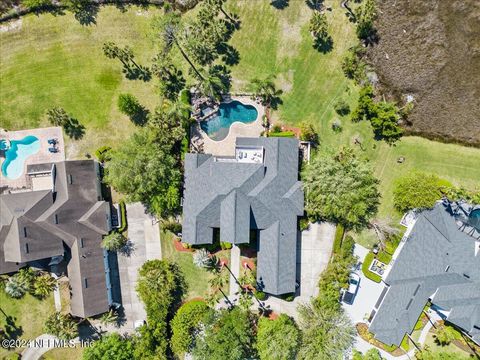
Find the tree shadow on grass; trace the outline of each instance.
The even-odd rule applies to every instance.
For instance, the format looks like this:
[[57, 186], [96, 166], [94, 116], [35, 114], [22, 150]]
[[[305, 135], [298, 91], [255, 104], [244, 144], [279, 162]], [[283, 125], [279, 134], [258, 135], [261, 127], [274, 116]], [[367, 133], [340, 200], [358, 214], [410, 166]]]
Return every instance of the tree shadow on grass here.
[[272, 6], [278, 10], [282, 10], [289, 6], [289, 0], [272, 0], [270, 3]]
[[74, 16], [77, 21], [82, 25], [86, 26], [91, 25], [95, 25], [96, 23], [96, 19], [99, 9], [99, 8], [98, 4], [94, 4], [90, 3], [91, 4], [86, 4], [74, 10]]
[[309, 8], [313, 10], [319, 11], [321, 10], [323, 6], [324, 0], [305, 0], [306, 4]]
[[23, 330], [21, 326], [17, 326], [16, 322], [16, 318], [12, 316], [6, 316], [6, 320], [4, 328], [6, 338], [15, 340], [23, 334]]
[[238, 50], [232, 46], [226, 43], [221, 43], [218, 47], [218, 53], [222, 55], [222, 59], [225, 63], [226, 64], [230, 66], [236, 65], [239, 63], [240, 59], [240, 54]]
[[142, 106], [134, 115], [130, 117], [130, 119], [135, 125], [140, 126], [144, 126], [147, 122], [148, 120], [149, 110], [145, 108]]
[[132, 80], [141, 80], [145, 82], [147, 82], [151, 80], [151, 76], [152, 76], [151, 70], [147, 67], [140, 65], [138, 66], [124, 66], [123, 71], [127, 79]]
[[78, 120], [74, 118], [70, 118], [66, 124], [64, 124], [64, 130], [67, 135], [71, 138], [75, 140], [79, 140], [80, 139], [84, 136], [85, 132], [85, 128]]
[[333, 40], [331, 36], [327, 36], [329, 37], [327, 39], [323, 39], [317, 38], [314, 40], [313, 47], [318, 51], [324, 54], [328, 53], [329, 52], [333, 49]]

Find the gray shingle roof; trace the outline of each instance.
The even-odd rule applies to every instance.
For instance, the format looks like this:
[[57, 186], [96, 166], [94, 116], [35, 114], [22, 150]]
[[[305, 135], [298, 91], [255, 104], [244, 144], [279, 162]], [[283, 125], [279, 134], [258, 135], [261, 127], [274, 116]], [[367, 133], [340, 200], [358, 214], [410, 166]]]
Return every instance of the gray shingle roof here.
[[213, 228], [220, 228], [221, 241], [237, 244], [249, 242], [250, 229], [259, 229], [259, 244], [257, 264], [257, 279], [263, 285], [266, 292], [273, 294], [283, 294], [295, 291], [297, 225], [297, 217], [303, 215], [304, 200], [302, 186], [298, 178], [298, 143], [297, 139], [279, 138], [265, 138], [237, 138], [235, 145], [249, 147], [264, 147], [264, 163], [245, 163], [232, 160], [226, 161], [204, 154], [187, 154], [185, 161], [185, 186], [183, 210], [183, 241], [193, 244], [207, 244], [213, 242]]
[[385, 281], [390, 287], [370, 326], [370, 331], [383, 343], [399, 345], [406, 333], [411, 333], [426, 303], [430, 299], [434, 305], [445, 311], [450, 311], [447, 320], [468, 332], [478, 343], [480, 323], [480, 252], [474, 251], [479, 245], [476, 238], [462, 231], [462, 225], [452, 213], [449, 204], [437, 203], [433, 209], [421, 213], [408, 238]]
[[[64, 243], [70, 250], [71, 256], [67, 268], [71, 290], [71, 311], [74, 316], [87, 317], [102, 313], [109, 309], [103, 251], [100, 245], [103, 237], [109, 230], [109, 206], [107, 202], [100, 200], [99, 188], [97, 178], [96, 163], [90, 160], [55, 162], [55, 193], [50, 190], [32, 191], [0, 195], [0, 273], [8, 273], [16, 271], [29, 262], [48, 258], [58, 255], [64, 255]], [[28, 169], [45, 171], [52, 168], [52, 164], [40, 164]]]

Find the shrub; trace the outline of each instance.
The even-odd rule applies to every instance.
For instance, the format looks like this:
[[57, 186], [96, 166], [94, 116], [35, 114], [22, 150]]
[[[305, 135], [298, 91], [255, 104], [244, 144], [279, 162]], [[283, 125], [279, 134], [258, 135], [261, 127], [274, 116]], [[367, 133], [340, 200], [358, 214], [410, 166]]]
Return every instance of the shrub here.
[[332, 130], [336, 133], [337, 133], [341, 132], [343, 128], [342, 127], [341, 121], [339, 119], [335, 119], [332, 123]]
[[95, 152], [95, 156], [99, 162], [103, 163], [111, 159], [111, 157], [109, 153], [111, 149], [111, 147], [106, 145], [99, 147]]
[[411, 171], [411, 172], [396, 180], [393, 191], [394, 197], [394, 207], [401, 212], [405, 212], [414, 209], [425, 209], [432, 208], [437, 200], [441, 200], [442, 194], [441, 189], [445, 186], [445, 182], [436, 175], [417, 171]]
[[282, 132], [272, 132], [268, 134], [270, 138], [271, 137], [295, 137], [295, 134], [291, 131], [286, 131]]
[[268, 360], [272, 359], [279, 360], [283, 360], [296, 359], [301, 337], [301, 333], [293, 319], [282, 313], [277, 319], [273, 320], [263, 317], [258, 321], [257, 342], [257, 348], [260, 360]]
[[333, 252], [337, 254], [340, 253], [341, 249], [342, 242], [345, 232], [345, 231], [344, 227], [340, 224], [338, 224], [336, 228], [335, 235], [334, 239]]
[[78, 326], [70, 314], [63, 314], [59, 312], [55, 312], [47, 318], [44, 327], [44, 331], [48, 334], [54, 335], [63, 340], [71, 340], [78, 336]]
[[49, 0], [22, 0], [22, 5], [30, 9], [35, 9], [44, 7], [52, 5], [52, 2]]
[[288, 302], [292, 302], [294, 300], [295, 296], [295, 294], [293, 293], [289, 293], [281, 295], [281, 299], [282, 299]]
[[266, 299], [267, 297], [266, 293], [262, 291], [256, 291], [254, 294], [254, 295], [258, 300], [262, 301]]
[[282, 131], [281, 126], [277, 124], [275, 124], [274, 126], [273, 124], [272, 131], [272, 132], [277, 133]]
[[318, 135], [313, 127], [310, 123], [306, 122], [302, 122], [300, 125], [301, 134], [300, 135], [300, 139], [304, 141], [308, 141], [314, 144], [318, 144], [319, 140], [318, 139]]
[[165, 230], [172, 232], [173, 234], [177, 234], [182, 232], [182, 224], [179, 223], [175, 221], [167, 221], [163, 223], [162, 224], [162, 228]]
[[342, 116], [349, 114], [350, 110], [350, 108], [348, 104], [343, 100], [339, 100], [335, 103], [334, 108], [336, 112], [336, 113]]
[[369, 252], [366, 256], [362, 264], [362, 271], [365, 276], [366, 277], [371, 280], [377, 283], [381, 283], [381, 278], [380, 276], [376, 274], [371, 272], [369, 269], [375, 257], [373, 253]]
[[5, 290], [6, 294], [13, 298], [17, 299], [23, 297], [27, 291], [23, 283], [19, 282], [18, 280], [15, 276], [11, 276], [8, 280], [5, 286]]
[[109, 251], [118, 251], [123, 248], [126, 244], [127, 240], [125, 236], [121, 233], [116, 231], [114, 231], [104, 237], [101, 244], [102, 248], [103, 248]]
[[198, 249], [193, 255], [193, 262], [195, 266], [205, 269], [210, 270], [216, 267], [218, 261], [216, 257], [211, 255], [206, 249]]
[[190, 100], [191, 96], [190, 95], [190, 91], [187, 89], [182, 89], [179, 94], [179, 98], [184, 104], [189, 105], [190, 105]]
[[124, 200], [120, 200], [118, 204], [119, 206], [121, 221], [121, 226], [116, 230], [121, 233], [122, 233], [126, 231], [128, 226], [127, 220], [126, 207]]
[[202, 301], [195, 300], [186, 303], [181, 306], [176, 313], [171, 323], [172, 336], [170, 342], [173, 351], [179, 358], [184, 353], [190, 350], [194, 340], [195, 331], [200, 322], [209, 310], [208, 306]]
[[232, 244], [228, 242], [220, 242], [220, 246], [222, 250], [228, 250], [232, 248]]
[[298, 222], [299, 226], [299, 230], [301, 231], [305, 231], [305, 230], [309, 229], [310, 223], [309, 219], [306, 217], [302, 217]]

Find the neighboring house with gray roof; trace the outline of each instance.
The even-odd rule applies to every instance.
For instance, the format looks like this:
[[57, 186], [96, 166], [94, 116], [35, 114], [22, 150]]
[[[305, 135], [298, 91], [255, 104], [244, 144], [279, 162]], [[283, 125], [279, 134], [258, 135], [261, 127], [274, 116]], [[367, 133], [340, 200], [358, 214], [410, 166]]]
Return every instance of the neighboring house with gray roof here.
[[54, 267], [65, 257], [71, 293], [71, 314], [84, 318], [107, 312], [111, 301], [109, 297], [109, 270], [106, 252], [101, 247], [102, 237], [111, 231], [110, 204], [102, 199], [99, 176], [99, 165], [92, 160], [78, 160], [44, 164], [27, 165], [27, 175], [31, 188], [16, 192], [0, 194], [0, 274], [12, 273], [24, 266], [34, 264], [39, 261]]
[[187, 154], [185, 160], [185, 186], [183, 208], [183, 241], [190, 244], [211, 244], [214, 239], [214, 232], [219, 229], [221, 241], [228, 242], [236, 245], [249, 243], [251, 230], [256, 230], [258, 242], [257, 280], [265, 292], [276, 295], [295, 292], [296, 282], [296, 264], [297, 220], [304, 212], [304, 196], [299, 176], [299, 159], [298, 140], [290, 138], [236, 138], [235, 158], [217, 157], [206, 154]]
[[447, 321], [464, 330], [475, 342], [480, 343], [480, 206], [474, 207], [464, 203], [451, 203], [447, 201], [441, 203], [437, 203], [433, 209], [424, 211], [419, 216], [385, 281], [388, 287], [380, 306], [371, 323], [370, 330], [382, 343], [399, 345], [406, 333], [411, 333], [426, 303], [431, 300], [432, 307], [444, 315]]

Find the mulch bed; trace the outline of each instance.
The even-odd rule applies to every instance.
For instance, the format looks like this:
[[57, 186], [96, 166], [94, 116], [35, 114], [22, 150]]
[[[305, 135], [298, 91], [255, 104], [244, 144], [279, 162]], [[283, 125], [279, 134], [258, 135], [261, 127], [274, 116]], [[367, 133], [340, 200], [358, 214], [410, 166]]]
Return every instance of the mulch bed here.
[[241, 263], [242, 269], [243, 269], [247, 268], [252, 271], [256, 269], [255, 262], [251, 259], [247, 258], [243, 258], [241, 259]]
[[241, 256], [249, 258], [256, 258], [257, 256], [257, 251], [254, 249], [250, 247], [246, 248], [241, 248]]
[[272, 311], [271, 313], [270, 311], [268, 318], [271, 320], [276, 320], [279, 316], [280, 315], [276, 313]]
[[281, 125], [282, 132], [283, 131], [290, 131], [294, 133], [296, 138], [300, 138], [301, 131], [300, 128], [295, 127], [286, 125]]
[[176, 251], [181, 252], [190, 252], [190, 253], [194, 251], [192, 248], [184, 248], [182, 245], [181, 241], [178, 241], [174, 239], [175, 240], [172, 240], [174, 246]]
[[[363, 323], [358, 323], [354, 326], [356, 327], [358, 333], [362, 339], [379, 348], [389, 353], [393, 356], [397, 357], [405, 354], [404, 350], [397, 347], [395, 350], [391, 351], [387, 349], [385, 344], [373, 338], [373, 334], [369, 332], [367, 324]], [[371, 334], [371, 337], [366, 336], [366, 334]]]

